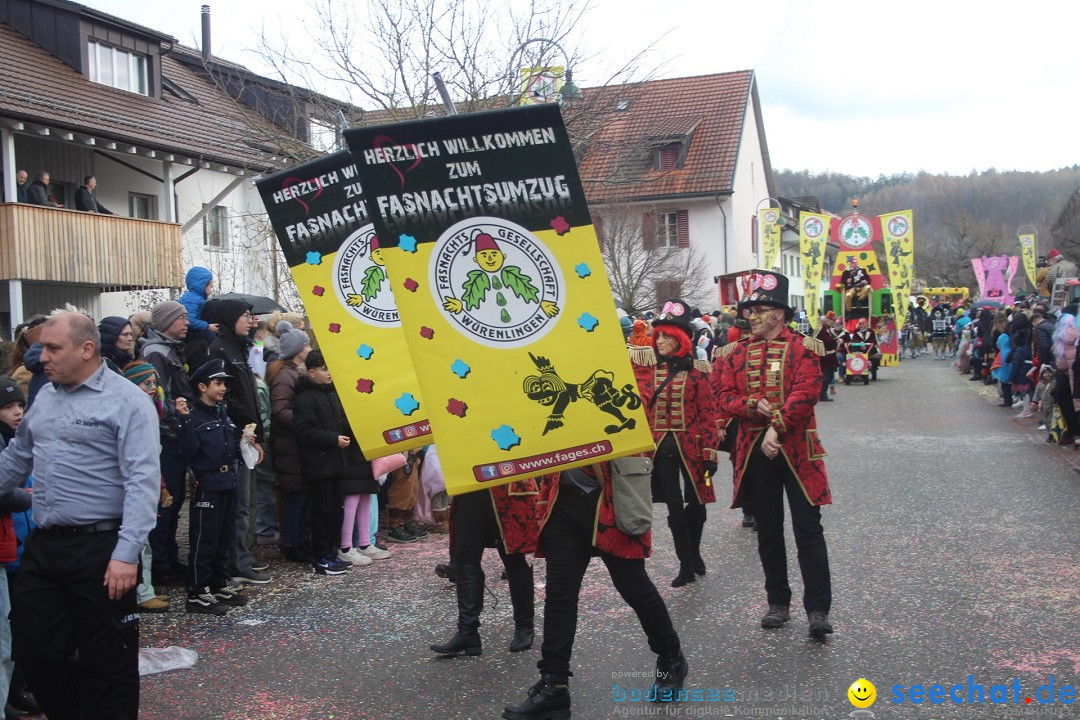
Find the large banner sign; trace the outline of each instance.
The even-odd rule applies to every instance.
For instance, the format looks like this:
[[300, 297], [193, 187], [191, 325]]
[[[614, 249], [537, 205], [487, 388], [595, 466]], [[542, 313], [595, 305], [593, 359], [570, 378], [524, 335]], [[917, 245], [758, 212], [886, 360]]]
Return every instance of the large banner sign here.
[[369, 459], [431, 443], [430, 428], [386, 271], [384, 252], [368, 219], [355, 166], [348, 152], [339, 152], [260, 180], [257, 185], [322, 350], [357, 441]]
[[1037, 291], [1038, 285], [1036, 278], [1037, 276], [1037, 246], [1035, 233], [1018, 234], [1018, 240], [1021, 250], [1021, 256], [1026, 274], [1032, 287]]
[[358, 170], [397, 300], [406, 339], [424, 395], [431, 404], [430, 419], [449, 493], [455, 494], [653, 449], [653, 443], [624, 344], [595, 233], [558, 106], [549, 104], [499, 111], [421, 120], [397, 125], [347, 130], [345, 136]]
[[879, 215], [879, 220], [887, 258], [890, 285], [892, 289], [896, 320], [898, 330], [902, 330], [906, 319], [912, 284], [914, 260], [913, 251], [913, 214], [910, 210]]
[[758, 224], [763, 249], [762, 268], [773, 270], [778, 265], [781, 249], [781, 225], [779, 208], [767, 207], [758, 210]]
[[804, 294], [805, 310], [812, 327], [816, 329], [820, 315], [821, 284], [823, 273], [827, 240], [829, 236], [832, 218], [828, 215], [805, 212], [800, 212], [799, 223], [803, 281], [805, 289]]

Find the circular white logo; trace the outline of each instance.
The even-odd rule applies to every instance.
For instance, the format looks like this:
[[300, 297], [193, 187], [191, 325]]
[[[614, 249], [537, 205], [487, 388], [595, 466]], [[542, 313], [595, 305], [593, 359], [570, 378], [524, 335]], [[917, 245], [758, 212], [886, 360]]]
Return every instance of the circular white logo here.
[[867, 363], [862, 357], [856, 356], [848, 358], [848, 368], [852, 373], [857, 374], [861, 373], [866, 369]]
[[895, 216], [889, 221], [888, 226], [889, 233], [894, 237], [902, 237], [908, 233], [908, 222], [903, 216]]
[[869, 220], [861, 215], [851, 215], [841, 220], [839, 227], [839, 237], [842, 243], [851, 248], [860, 248], [870, 243], [872, 236], [872, 226]]
[[558, 264], [548, 248], [528, 230], [507, 220], [491, 217], [474, 217], [459, 222], [447, 229], [435, 244], [429, 269], [430, 285], [436, 294], [436, 301], [447, 321], [466, 337], [490, 347], [511, 348], [527, 346], [544, 336], [555, 325], [565, 304], [566, 286]]
[[815, 239], [821, 236], [824, 231], [824, 223], [818, 218], [812, 217], [805, 220], [803, 226], [805, 235], [811, 239]]
[[336, 254], [333, 269], [333, 280], [335, 292], [339, 302], [364, 323], [379, 327], [400, 326], [398, 311], [386, 272], [385, 265], [372, 224], [367, 224], [356, 231], [344, 242]]
[[770, 209], [765, 211], [764, 216], [766, 222], [771, 223], [775, 223], [778, 219], [779, 216], [777, 210]]

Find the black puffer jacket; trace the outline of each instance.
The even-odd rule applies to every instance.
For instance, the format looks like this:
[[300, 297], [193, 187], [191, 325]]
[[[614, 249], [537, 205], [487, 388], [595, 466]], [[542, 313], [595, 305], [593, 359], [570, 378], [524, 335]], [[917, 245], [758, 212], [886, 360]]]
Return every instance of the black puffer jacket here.
[[[293, 429], [298, 443], [304, 483], [335, 478], [342, 479], [342, 494], [378, 493], [379, 486], [352, 432], [333, 384], [316, 384], [302, 374], [296, 384], [296, 396], [293, 411]], [[351, 442], [346, 449], [339, 448], [337, 442], [340, 435], [348, 436]]]
[[242, 338], [235, 333], [232, 327], [223, 326], [209, 350], [209, 359], [222, 359], [225, 363], [227, 371], [232, 377], [225, 380], [228, 388], [227, 403], [228, 414], [240, 434], [248, 424], [254, 424], [256, 443], [264, 442], [264, 433], [260, 414], [257, 387], [254, 375], [247, 361], [249, 348], [253, 345], [246, 337]]

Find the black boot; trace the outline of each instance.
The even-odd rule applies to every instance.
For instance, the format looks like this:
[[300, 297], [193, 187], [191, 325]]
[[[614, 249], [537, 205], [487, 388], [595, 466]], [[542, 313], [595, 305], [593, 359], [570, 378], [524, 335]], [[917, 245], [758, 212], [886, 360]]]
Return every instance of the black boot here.
[[505, 706], [502, 716], [505, 720], [568, 720], [571, 716], [571, 699], [568, 689], [568, 677], [564, 675], [542, 674], [541, 679], [529, 689], [527, 698], [521, 702]]
[[509, 652], [518, 652], [530, 649], [534, 639], [534, 625], [535, 601], [533, 571], [532, 567], [526, 564], [522, 567], [515, 567], [506, 571], [508, 582], [508, 587], [513, 610], [515, 629], [514, 637], [509, 646]]
[[464, 652], [468, 655], [480, 655], [482, 651], [481, 640], [478, 630], [480, 625], [479, 618], [483, 608], [484, 574], [480, 565], [458, 565], [456, 589], [458, 605], [458, 632], [445, 643], [432, 645], [430, 650], [441, 655], [455, 656]]
[[705, 508], [701, 505], [693, 505], [687, 507], [687, 518], [691, 560], [694, 573], [699, 576], [706, 576], [706, 567], [700, 552], [700, 548], [706, 516]]
[[676, 552], [680, 565], [680, 572], [671, 582], [671, 587], [681, 587], [687, 584], [695, 582], [696, 578], [693, 567], [693, 561], [689, 529], [685, 517], [675, 520], [669, 515], [668, 522], [672, 535]]
[[435, 566], [435, 572], [437, 576], [446, 579], [453, 584], [457, 582], [457, 571], [455, 566], [450, 563], [440, 563]]
[[682, 688], [688, 673], [688, 662], [679, 647], [672, 651], [658, 655], [656, 666], [656, 680], [654, 686], [654, 696], [656, 702], [667, 702], [676, 699], [678, 689]]

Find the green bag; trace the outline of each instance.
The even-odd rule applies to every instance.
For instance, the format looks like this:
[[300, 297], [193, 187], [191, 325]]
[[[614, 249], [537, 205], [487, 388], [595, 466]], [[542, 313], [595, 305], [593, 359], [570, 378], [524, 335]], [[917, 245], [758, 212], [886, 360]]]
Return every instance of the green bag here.
[[651, 530], [653, 516], [651, 483], [652, 459], [644, 457], [624, 457], [615, 459], [609, 462], [611, 470], [613, 506], [616, 525], [620, 531], [630, 536], [639, 536]]

